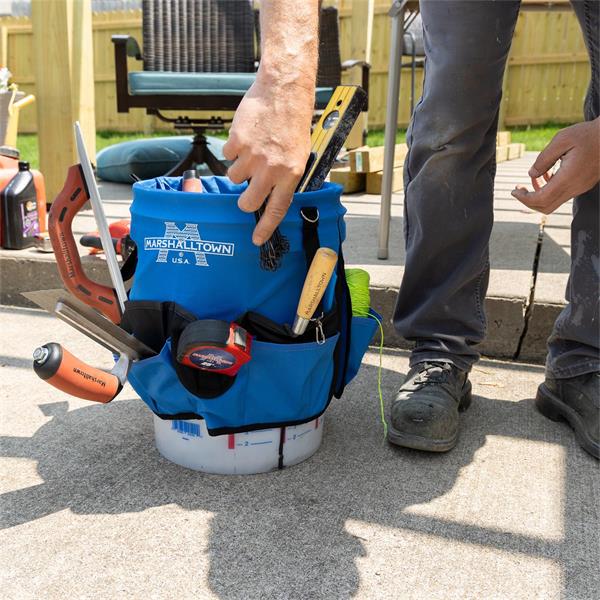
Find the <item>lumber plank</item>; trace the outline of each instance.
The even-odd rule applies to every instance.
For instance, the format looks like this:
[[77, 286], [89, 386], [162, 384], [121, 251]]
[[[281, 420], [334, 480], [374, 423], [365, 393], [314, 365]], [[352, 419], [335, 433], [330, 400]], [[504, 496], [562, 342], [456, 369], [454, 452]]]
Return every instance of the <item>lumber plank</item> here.
[[524, 144], [518, 143], [512, 143], [508, 145], [508, 160], [512, 160], [518, 158], [522, 156], [524, 152]]
[[351, 171], [350, 167], [333, 168], [330, 172], [330, 181], [342, 185], [344, 189], [343, 190], [345, 194], [360, 192], [364, 191], [366, 186], [366, 174], [362, 173], [358, 173]]
[[[384, 146], [363, 149], [361, 148], [350, 152], [350, 167], [354, 172], [363, 173], [371, 173], [383, 170], [384, 156]], [[402, 166], [408, 151], [408, 146], [404, 143], [402, 144], [397, 144], [395, 148], [394, 167]]]
[[[367, 173], [366, 176], [366, 193], [371, 194], [381, 194], [382, 187], [383, 171], [382, 171]], [[392, 191], [395, 192], [403, 189], [403, 174], [404, 166], [402, 165], [395, 167], [393, 171], [392, 182]]]
[[499, 131], [497, 132], [496, 141], [496, 145], [499, 146], [503, 146], [507, 145], [511, 143], [511, 132], [509, 131]]
[[500, 145], [502, 146], [497, 146], [496, 151], [496, 163], [500, 163], [508, 160], [508, 145]]

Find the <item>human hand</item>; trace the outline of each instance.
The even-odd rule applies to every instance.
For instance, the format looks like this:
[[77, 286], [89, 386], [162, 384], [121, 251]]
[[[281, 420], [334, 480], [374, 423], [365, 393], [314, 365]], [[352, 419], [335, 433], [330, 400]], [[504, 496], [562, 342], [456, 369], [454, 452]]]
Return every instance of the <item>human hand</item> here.
[[256, 80], [244, 97], [235, 114], [227, 142], [223, 148], [224, 158], [235, 161], [228, 170], [228, 176], [236, 184], [250, 179], [248, 187], [239, 198], [238, 205], [244, 212], [255, 212], [269, 197], [264, 213], [255, 228], [252, 239], [254, 244], [260, 246], [268, 240], [285, 215], [291, 203], [294, 192], [304, 172], [310, 149], [310, 131], [314, 100], [314, 85], [285, 82], [261, 75], [260, 70]]
[[[600, 179], [600, 117], [594, 120], [577, 124], [559, 131], [538, 157], [529, 171], [534, 191], [529, 191], [525, 186], [517, 186], [510, 194], [530, 208], [545, 214], [550, 214], [568, 200], [591, 189]], [[551, 169], [559, 159], [561, 165], [553, 175]], [[545, 179], [545, 185], [540, 185], [539, 178]]]

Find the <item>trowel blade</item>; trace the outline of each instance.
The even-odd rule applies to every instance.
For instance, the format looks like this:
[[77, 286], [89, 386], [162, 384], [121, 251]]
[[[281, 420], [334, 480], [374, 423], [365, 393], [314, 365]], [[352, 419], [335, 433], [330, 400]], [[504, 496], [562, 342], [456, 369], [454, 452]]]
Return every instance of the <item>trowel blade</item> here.
[[115, 353], [125, 354], [132, 360], [148, 357], [157, 354], [153, 350], [94, 310], [71, 295], [63, 289], [54, 289], [21, 293], [22, 295], [50, 313], [55, 314], [64, 321], [89, 337]]

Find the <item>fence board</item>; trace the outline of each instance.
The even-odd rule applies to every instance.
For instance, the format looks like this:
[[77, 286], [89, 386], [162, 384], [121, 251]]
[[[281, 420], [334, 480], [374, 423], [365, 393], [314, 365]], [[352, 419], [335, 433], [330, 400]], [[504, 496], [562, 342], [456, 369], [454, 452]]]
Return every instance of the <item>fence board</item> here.
[[[582, 119], [582, 105], [589, 78], [589, 65], [578, 22], [573, 12], [522, 12], [519, 17], [509, 58], [505, 97], [505, 125], [535, 124], [550, 121], [572, 122]], [[146, 115], [143, 110], [135, 110], [128, 114], [116, 113], [114, 62], [111, 36], [116, 33], [126, 33], [141, 41], [141, 11], [117, 11], [93, 14], [93, 41], [94, 49], [96, 118], [97, 128], [124, 131], [172, 130], [171, 126]], [[389, 0], [375, 0], [371, 55], [372, 70], [371, 75], [369, 122], [371, 128], [383, 127], [387, 92], [388, 51], [390, 40]], [[31, 29], [29, 18], [3, 17], [0, 21], [0, 27], [4, 37], [0, 53], [6, 51], [8, 66], [24, 92], [35, 93]], [[340, 44], [342, 59], [352, 58], [352, 33], [351, 20], [352, 0], [329, 0], [325, 3], [336, 5], [340, 12]], [[402, 72], [399, 111], [399, 124], [405, 127], [409, 118], [410, 86], [410, 72], [406, 69]], [[37, 129], [35, 110], [29, 109], [23, 113], [20, 124], [20, 132], [33, 132]], [[416, 96], [420, 95], [423, 77], [422, 68], [417, 71]], [[140, 64], [130, 58], [130, 69], [140, 68]]]

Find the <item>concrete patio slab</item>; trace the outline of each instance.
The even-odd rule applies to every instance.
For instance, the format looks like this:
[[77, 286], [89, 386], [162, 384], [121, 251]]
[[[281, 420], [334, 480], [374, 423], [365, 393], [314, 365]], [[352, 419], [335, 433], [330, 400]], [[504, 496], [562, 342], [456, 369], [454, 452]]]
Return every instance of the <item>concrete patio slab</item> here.
[[[315, 456], [294, 468], [257, 476], [211, 476], [187, 470], [165, 461], [154, 448], [151, 415], [129, 386], [109, 405], [94, 404], [64, 395], [37, 378], [30, 369], [32, 348], [52, 338], [98, 366], [108, 366], [111, 357], [62, 323], [38, 311], [13, 307], [0, 312], [3, 328], [0, 436], [3, 568], [0, 577], [3, 599], [12, 600], [83, 598], [206, 598], [279, 600], [283, 598], [360, 599], [401, 598], [409, 600], [463, 598], [592, 600], [597, 597], [600, 570], [599, 539], [600, 481], [597, 462], [578, 448], [568, 427], [549, 421], [536, 412], [532, 399], [543, 376], [541, 367], [484, 360], [473, 369], [474, 404], [462, 417], [462, 432], [457, 448], [444, 455], [432, 455], [394, 448], [383, 442], [377, 395], [377, 353], [369, 353], [358, 377], [326, 413], [324, 444]], [[387, 407], [407, 367], [407, 353], [386, 348], [383, 357], [382, 386]]]
[[565, 290], [570, 270], [570, 259], [571, 255], [570, 234], [572, 202], [568, 202], [557, 211], [547, 217], [544, 229], [543, 240], [538, 267], [533, 306], [529, 318], [526, 335], [523, 340], [520, 356], [523, 360], [544, 360], [546, 353], [546, 341], [559, 314], [566, 304], [565, 295]]

